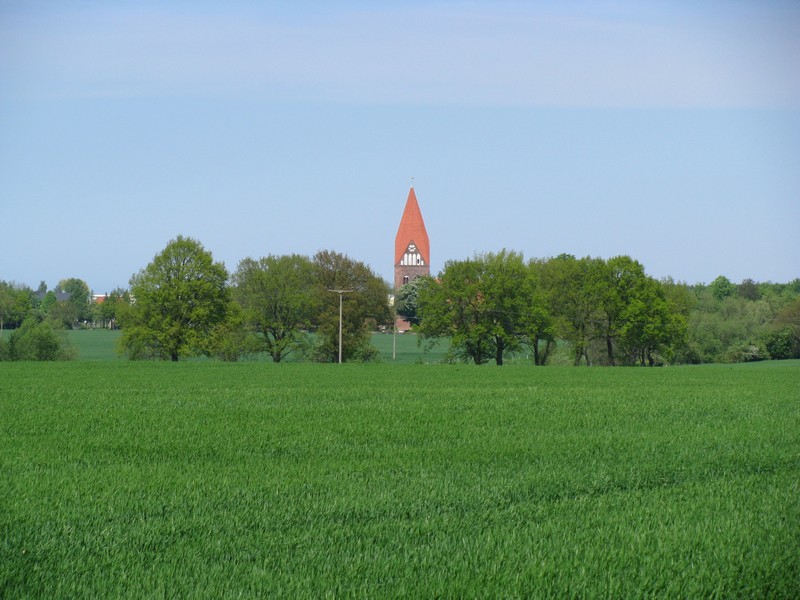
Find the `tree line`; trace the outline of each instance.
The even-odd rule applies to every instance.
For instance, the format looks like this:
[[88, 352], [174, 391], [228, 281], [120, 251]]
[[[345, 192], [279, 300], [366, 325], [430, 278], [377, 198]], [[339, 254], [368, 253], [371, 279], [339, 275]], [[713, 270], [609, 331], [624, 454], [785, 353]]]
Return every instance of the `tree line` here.
[[349, 289], [342, 313], [342, 359], [347, 360], [369, 360], [377, 358], [378, 352], [370, 343], [371, 331], [392, 324], [388, 285], [365, 264], [340, 253], [325, 249], [311, 257], [292, 255], [245, 258], [231, 274], [199, 241], [178, 235], [149, 264], [131, 277], [129, 290], [117, 289], [96, 304], [87, 285], [80, 280], [64, 280], [49, 292], [43, 282], [37, 291], [6, 283], [0, 284], [0, 327], [15, 328], [6, 341], [0, 335], [0, 360], [50, 360], [73, 357], [62, 329], [97, 325], [122, 329], [118, 350], [131, 359], [159, 359], [176, 361], [191, 356], [205, 355], [231, 361], [264, 351], [277, 363], [291, 356], [322, 362], [338, 361], [339, 304], [334, 289]]
[[528, 354], [535, 365], [547, 365], [559, 344], [566, 345], [574, 365], [650, 365], [713, 362], [736, 362], [774, 358], [800, 358], [800, 278], [789, 284], [758, 284], [748, 279], [738, 286], [721, 276], [709, 285], [689, 286], [669, 279], [657, 280], [647, 275], [641, 263], [625, 255], [607, 259], [561, 255], [554, 258], [525, 260], [522, 254], [505, 250], [476, 256], [470, 259], [448, 261], [437, 277], [418, 278], [398, 291], [397, 312], [413, 324], [423, 341], [430, 346], [443, 338], [449, 339], [451, 358], [481, 364], [492, 360], [500, 366], [509, 352]]
[[342, 314], [342, 359], [370, 360], [378, 355], [370, 343], [371, 331], [391, 322], [392, 316], [388, 302], [389, 292], [387, 284], [363, 263], [333, 251], [320, 251], [311, 258], [299, 255], [269, 256], [258, 259], [247, 258], [241, 261], [233, 275], [195, 240], [178, 236], [130, 281], [130, 303], [119, 304], [118, 318], [122, 331], [119, 348], [131, 358], [172, 359], [203, 354], [226, 360], [235, 360], [252, 353], [267, 352], [275, 363], [293, 355], [322, 362], [332, 362], [338, 358], [339, 304], [336, 289], [352, 290]]
[[453, 358], [481, 364], [492, 360], [501, 366], [507, 353], [528, 349], [535, 365], [546, 365], [558, 343], [567, 343], [571, 349], [573, 364], [633, 364], [652, 365], [673, 362], [686, 338], [687, 320], [686, 302], [680, 297], [684, 290], [678, 286], [657, 281], [646, 275], [642, 264], [626, 256], [608, 259], [563, 255], [550, 259], [525, 261], [521, 253], [506, 250], [447, 263], [438, 278], [420, 278], [401, 291], [398, 310], [412, 318], [422, 339], [432, 343], [445, 336], [450, 339]]
[[289, 357], [330, 363], [338, 359], [339, 295], [332, 290], [348, 290], [342, 305], [342, 352], [344, 360], [373, 360], [379, 355], [369, 342], [373, 330], [391, 327], [396, 313], [409, 321], [427, 349], [443, 339], [449, 340], [449, 360], [503, 364], [510, 354], [529, 356], [532, 363], [541, 366], [566, 357], [575, 365], [648, 365], [751, 360], [800, 357], [800, 279], [787, 284], [757, 283], [748, 279], [737, 285], [721, 276], [709, 285], [690, 285], [649, 277], [639, 262], [625, 255], [608, 259], [562, 255], [553, 258], [526, 260], [521, 253], [505, 250], [447, 262], [438, 276], [417, 278], [399, 290], [392, 310], [389, 286], [365, 264], [329, 249], [308, 257], [297, 254], [243, 259], [232, 274], [195, 239], [179, 236], [130, 280], [130, 289], [116, 289], [100, 303], [93, 303], [89, 286], [79, 279], [64, 279], [50, 292], [42, 282], [37, 291], [0, 281], [0, 328], [14, 328], [10, 336], [0, 336], [0, 359], [55, 359], [72, 357], [62, 328], [95, 325], [122, 328], [119, 351], [130, 358], [177, 360], [198, 354], [234, 361], [251, 354], [266, 353], [277, 363]]

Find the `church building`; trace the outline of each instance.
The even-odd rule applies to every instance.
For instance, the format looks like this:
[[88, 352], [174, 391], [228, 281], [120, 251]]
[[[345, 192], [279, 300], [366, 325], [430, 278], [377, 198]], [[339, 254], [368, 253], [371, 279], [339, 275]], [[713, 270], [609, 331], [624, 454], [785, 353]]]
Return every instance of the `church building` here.
[[396, 290], [418, 277], [430, 274], [430, 246], [428, 236], [413, 186], [409, 192], [405, 207], [395, 239], [394, 290]]
[[[430, 274], [430, 246], [428, 236], [413, 186], [409, 192], [405, 207], [395, 239], [394, 286], [395, 291], [399, 290], [402, 286], [418, 277]], [[396, 322], [396, 329], [403, 332], [411, 328], [410, 324], [399, 316]]]

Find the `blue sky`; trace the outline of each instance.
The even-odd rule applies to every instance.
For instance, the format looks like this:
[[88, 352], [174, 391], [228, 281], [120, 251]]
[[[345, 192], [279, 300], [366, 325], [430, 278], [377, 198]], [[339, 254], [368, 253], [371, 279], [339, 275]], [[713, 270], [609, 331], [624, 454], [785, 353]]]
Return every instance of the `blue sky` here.
[[335, 249], [365, 262], [391, 282], [394, 237], [412, 177], [430, 237], [434, 272], [446, 261], [507, 247], [537, 258], [565, 253], [609, 257], [625, 253], [641, 261], [652, 276], [707, 283], [719, 275], [785, 282], [800, 276], [800, 5], [790, 2], [734, 2], [719, 2], [171, 2], [2, 2], [0, 15], [0, 278], [30, 285], [80, 276], [99, 294], [123, 285], [177, 234], [195, 237], [232, 271], [242, 257]]

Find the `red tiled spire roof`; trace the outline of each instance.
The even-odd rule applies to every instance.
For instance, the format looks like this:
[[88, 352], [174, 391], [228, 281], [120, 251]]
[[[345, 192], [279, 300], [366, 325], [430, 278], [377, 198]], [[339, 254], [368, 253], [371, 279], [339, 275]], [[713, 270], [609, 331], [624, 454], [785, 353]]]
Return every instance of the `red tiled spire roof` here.
[[429, 240], [422, 215], [416, 197], [413, 186], [412, 186], [409, 192], [407, 200], [397, 233], [395, 243], [395, 264], [399, 263], [409, 244], [413, 241], [418, 249], [426, 265], [430, 265], [429, 244]]

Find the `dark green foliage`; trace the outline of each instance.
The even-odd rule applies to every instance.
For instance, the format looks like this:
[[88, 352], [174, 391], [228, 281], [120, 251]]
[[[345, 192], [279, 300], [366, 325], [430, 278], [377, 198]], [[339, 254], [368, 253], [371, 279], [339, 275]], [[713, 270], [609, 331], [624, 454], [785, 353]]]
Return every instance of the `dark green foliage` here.
[[214, 358], [228, 362], [235, 362], [239, 360], [261, 352], [264, 346], [256, 333], [246, 327], [242, 310], [236, 302], [230, 302], [225, 321], [217, 324], [213, 329], [206, 343], [206, 354]]
[[[722, 275], [708, 285], [653, 280], [639, 262], [625, 255], [608, 259], [563, 255], [524, 262], [521, 254], [504, 250], [461, 261], [448, 261], [437, 278], [421, 277], [402, 287], [395, 296], [395, 314], [413, 323], [426, 350], [447, 339], [447, 361], [503, 364], [507, 356], [527, 355], [534, 365], [561, 364], [568, 349], [575, 365], [651, 365], [750, 361], [798, 356], [800, 344], [800, 278], [786, 284], [743, 280], [738, 286]], [[88, 284], [78, 279], [61, 280], [56, 289], [70, 294], [67, 302], [40, 283], [41, 301], [29, 288], [0, 281], [0, 330], [18, 327], [29, 313], [47, 317], [57, 326], [74, 327], [83, 319], [106, 328], [126, 324], [120, 350], [131, 358], [178, 358], [203, 354], [229, 361], [267, 352], [275, 363], [285, 359], [335, 362], [338, 358], [338, 295], [330, 289], [354, 290], [343, 295], [343, 360], [371, 361], [378, 356], [370, 346], [370, 334], [392, 325], [392, 315], [387, 301], [388, 287], [365, 264], [333, 251], [321, 251], [312, 259], [297, 254], [241, 260], [230, 289], [225, 285], [226, 271], [195, 240], [179, 238], [130, 281], [139, 285], [135, 306], [128, 290], [115, 290], [104, 303], [89, 306], [88, 318], [84, 315], [89, 296]], [[177, 254], [184, 252], [201, 260], [193, 267], [181, 263]], [[243, 309], [236, 326], [225, 316], [231, 307]], [[203, 276], [185, 275], [195, 269], [210, 269]]]
[[342, 360], [371, 360], [378, 355], [370, 348], [371, 333], [381, 326], [388, 326], [392, 321], [392, 314], [388, 304], [389, 287], [365, 264], [340, 253], [329, 251], [321, 251], [313, 256], [315, 309], [313, 323], [317, 336], [317, 342], [312, 352], [312, 358], [319, 362], [334, 362], [338, 361], [339, 317], [340, 299], [338, 293], [331, 290], [350, 290], [342, 296]]
[[774, 320], [775, 325], [779, 327], [785, 328], [791, 331], [794, 339], [794, 343], [800, 345], [800, 292], [798, 296], [779, 310]]
[[418, 312], [421, 320], [420, 333], [425, 339], [432, 340], [442, 337], [450, 338], [450, 350], [454, 358], [472, 361], [476, 364], [483, 364], [494, 358], [497, 365], [502, 365], [506, 353], [520, 348], [530, 328], [528, 318], [534, 301], [528, 269], [521, 254], [504, 250], [497, 254], [489, 253], [465, 260], [447, 262], [437, 282], [429, 279], [421, 281], [419, 289]]
[[503, 251], [497, 254], [480, 255], [465, 261], [449, 261], [437, 280], [421, 280], [419, 298], [420, 334], [426, 339], [450, 338], [452, 358], [471, 360], [478, 365], [493, 358], [501, 366], [505, 354], [526, 347], [532, 350], [535, 365], [545, 365], [558, 339], [566, 340], [573, 347], [573, 364], [657, 364], [674, 359], [685, 345], [687, 306], [682, 296], [687, 292], [670, 282], [658, 282], [646, 275], [641, 264], [625, 256], [605, 260], [589, 257], [578, 259], [567, 254], [545, 261], [535, 260], [525, 264], [519, 253]]
[[315, 278], [314, 266], [308, 258], [300, 255], [270, 256], [255, 260], [248, 258], [241, 261], [233, 278], [235, 299], [242, 308], [242, 322], [258, 337], [252, 338], [261, 349], [269, 353], [275, 363], [294, 353], [301, 354], [307, 349], [307, 332], [310, 328], [317, 301], [314, 294]]
[[574, 365], [579, 365], [582, 361], [588, 366], [592, 364], [592, 359], [589, 353], [590, 342], [599, 335], [594, 326], [601, 318], [600, 313], [602, 302], [607, 291], [603, 271], [604, 265], [602, 260], [589, 257], [577, 259], [573, 256], [564, 254], [548, 261], [547, 278], [547, 286], [550, 291], [551, 309], [557, 320], [559, 337], [570, 342], [574, 350]]
[[491, 336], [488, 309], [481, 294], [480, 283], [485, 271], [485, 265], [480, 257], [459, 261], [448, 261], [439, 277], [439, 282], [423, 285], [419, 300], [419, 314], [421, 321], [420, 333], [423, 339], [432, 340], [442, 337], [449, 337], [451, 355], [465, 360], [471, 360], [477, 365], [486, 363], [494, 354], [495, 350]]
[[533, 364], [539, 366], [546, 365], [555, 347], [558, 333], [558, 325], [555, 314], [550, 309], [554, 299], [550, 289], [547, 286], [548, 279], [547, 268], [548, 261], [534, 259], [529, 262], [527, 278], [519, 286], [527, 292], [529, 302], [525, 310], [525, 317], [523, 323], [523, 344], [531, 349], [533, 356]]
[[5, 329], [20, 327], [23, 321], [31, 312], [34, 307], [34, 300], [35, 296], [33, 292], [30, 288], [12, 283], [0, 281], [0, 333]]
[[419, 325], [418, 303], [419, 289], [424, 280], [421, 278], [415, 278], [414, 280], [402, 286], [397, 292], [394, 302], [395, 312], [412, 325]]
[[35, 317], [28, 317], [23, 322], [20, 327], [12, 332], [7, 341], [2, 341], [2, 347], [0, 347], [0, 359], [16, 361], [52, 361], [73, 359], [75, 355], [63, 331], [56, 328], [50, 320], [42, 320]]
[[757, 285], [753, 279], [747, 278], [740, 283], [737, 290], [739, 296], [748, 300], [759, 300], [761, 297], [761, 293]]
[[764, 347], [768, 353], [770, 358], [777, 360], [795, 358], [800, 358], [800, 341], [797, 336], [795, 331], [790, 325], [783, 325], [782, 327], [775, 329], [764, 335], [763, 342]]
[[39, 308], [42, 314], [48, 314], [53, 306], [58, 303], [55, 292], [51, 290], [46, 292], [39, 305]]
[[68, 294], [68, 298], [64, 301], [58, 303], [59, 305], [58, 318], [64, 321], [65, 326], [70, 327], [76, 326], [80, 323], [90, 321], [92, 317], [91, 310], [91, 303], [92, 297], [90, 288], [86, 282], [77, 278], [70, 278], [59, 281], [55, 289], [56, 292]]

